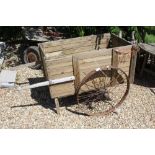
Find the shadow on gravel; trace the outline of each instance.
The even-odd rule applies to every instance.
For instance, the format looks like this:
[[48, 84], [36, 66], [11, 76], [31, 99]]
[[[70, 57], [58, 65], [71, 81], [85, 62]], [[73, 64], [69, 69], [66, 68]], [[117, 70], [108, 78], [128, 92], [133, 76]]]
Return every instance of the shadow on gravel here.
[[155, 79], [154, 81], [155, 77], [149, 74], [145, 73], [145, 75], [144, 73], [142, 77], [139, 77], [136, 73], [135, 80], [134, 84], [144, 86], [144, 87], [155, 88]]
[[[43, 86], [45, 87], [40, 87], [32, 89], [31, 90], [31, 97], [38, 103], [34, 104], [30, 104], [17, 106], [13, 106], [12, 108], [24, 107], [31, 106], [36, 106], [40, 105], [47, 109], [51, 109], [52, 110], [56, 113], [56, 109], [54, 101], [54, 99], [51, 99], [50, 93], [49, 91], [49, 87], [47, 86]], [[74, 96], [70, 96], [70, 97], [61, 98], [59, 99], [60, 105], [60, 107], [66, 107], [66, 110], [68, 109], [67, 107], [69, 107], [75, 104], [76, 102], [75, 98]], [[39, 77], [41, 78], [29, 78], [29, 83], [30, 85], [41, 82], [42, 82], [47, 80], [43, 77]]]

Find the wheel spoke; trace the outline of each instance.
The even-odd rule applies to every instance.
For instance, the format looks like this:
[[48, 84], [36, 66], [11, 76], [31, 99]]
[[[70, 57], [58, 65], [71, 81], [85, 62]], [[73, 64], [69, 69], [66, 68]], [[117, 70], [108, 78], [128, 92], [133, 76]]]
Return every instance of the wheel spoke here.
[[[112, 80], [109, 75], [111, 75], [111, 70], [102, 70], [101, 71], [102, 74], [98, 73], [100, 72], [96, 73], [95, 71], [90, 72], [84, 79], [81, 83], [82, 83], [81, 86], [77, 92], [81, 92], [77, 97], [78, 102], [80, 105], [80, 109], [88, 114], [93, 115], [100, 113], [105, 114], [108, 112], [112, 112], [113, 109], [122, 103], [124, 99], [125, 99], [128, 92], [129, 84], [129, 82], [125, 73], [121, 70], [116, 68], [116, 69], [113, 70], [117, 72], [116, 73]], [[112, 85], [113, 82], [116, 81], [115, 85]]]

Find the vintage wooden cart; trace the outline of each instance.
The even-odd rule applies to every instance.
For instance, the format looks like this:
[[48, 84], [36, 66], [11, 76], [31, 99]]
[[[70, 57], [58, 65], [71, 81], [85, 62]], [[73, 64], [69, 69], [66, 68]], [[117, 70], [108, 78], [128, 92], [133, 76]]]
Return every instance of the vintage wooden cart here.
[[48, 81], [53, 81], [49, 87], [51, 98], [55, 99], [56, 108], [58, 113], [60, 113], [59, 108], [59, 103], [58, 99], [64, 97], [74, 95], [76, 96], [78, 104], [78, 108], [76, 110], [89, 115], [96, 115], [107, 114], [115, 110], [123, 101], [126, 97], [128, 93], [129, 89], [129, 83], [134, 81], [134, 76], [136, 60], [137, 48], [136, 46], [125, 40], [120, 38], [113, 34], [107, 34], [93, 35], [89, 36], [67, 39], [44, 43], [41, 43], [39, 46], [41, 56], [43, 64], [43, 68], [44, 74]]

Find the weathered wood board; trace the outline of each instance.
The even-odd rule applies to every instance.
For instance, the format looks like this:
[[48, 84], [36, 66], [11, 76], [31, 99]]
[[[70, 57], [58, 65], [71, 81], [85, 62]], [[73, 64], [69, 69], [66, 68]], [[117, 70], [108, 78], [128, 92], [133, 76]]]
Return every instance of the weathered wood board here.
[[[81, 81], [85, 75], [86, 74], [92, 70], [96, 68], [105, 66], [110, 65], [111, 65], [111, 50], [113, 49], [101, 49], [103, 50], [95, 51], [90, 51], [77, 54], [69, 56], [64, 57], [59, 59], [52, 60], [52, 66], [50, 62], [48, 62], [46, 63], [47, 67], [48, 76], [50, 79], [63, 78], [61, 77], [73, 76], [73, 74], [76, 78], [76, 79], [74, 82], [69, 82], [61, 84], [50, 86], [50, 91], [52, 98], [65, 96], [72, 95], [75, 93], [75, 89], [77, 85], [77, 81]], [[79, 71], [78, 70], [77, 66], [78, 67], [79, 67]], [[77, 65], [76, 64], [76, 63], [80, 63]], [[79, 73], [79, 74], [77, 77], [77, 75]], [[74, 71], [76, 70], [77, 72]], [[79, 78], [77, 79], [78, 76]]]

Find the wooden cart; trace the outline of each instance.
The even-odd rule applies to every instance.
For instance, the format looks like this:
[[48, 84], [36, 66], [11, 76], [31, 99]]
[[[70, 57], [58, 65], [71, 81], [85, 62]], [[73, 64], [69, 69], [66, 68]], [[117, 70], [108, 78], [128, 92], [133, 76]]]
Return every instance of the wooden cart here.
[[[105, 112], [93, 113], [94, 114], [106, 114], [112, 111], [122, 103], [126, 96], [129, 90], [129, 80], [132, 84], [134, 80], [135, 65], [136, 61], [137, 49], [135, 45], [131, 45], [131, 43], [112, 34], [106, 34], [94, 35], [88, 36], [61, 40], [44, 43], [41, 43], [39, 46], [41, 56], [43, 64], [43, 69], [45, 77], [49, 80], [53, 80], [58, 81], [50, 86], [49, 87], [51, 98], [55, 99], [55, 103], [57, 108], [57, 112], [59, 113], [59, 103], [58, 99], [64, 97], [73, 95], [77, 95], [78, 104], [80, 101], [81, 94], [85, 94], [85, 98], [89, 98], [94, 103], [89, 104], [89, 108], [91, 109], [95, 102], [93, 98], [97, 98], [95, 93], [100, 89], [100, 95], [104, 96], [105, 100], [107, 100], [106, 95], [108, 87], [115, 86], [117, 82], [120, 85], [126, 82], [126, 86], [124, 94], [121, 97], [121, 98], [117, 104], [112, 106], [111, 110], [105, 110]], [[97, 89], [97, 84], [94, 82], [94, 78], [99, 84]], [[87, 89], [89, 83], [91, 88]], [[89, 115], [90, 114], [90, 110], [86, 113]], [[122, 81], [119, 79], [125, 79]], [[104, 82], [107, 80], [109, 82]], [[104, 84], [104, 89], [102, 88]], [[116, 89], [113, 87], [114, 91]], [[91, 97], [89, 96], [91, 92]], [[83, 103], [87, 101], [82, 101]], [[96, 92], [93, 91], [96, 90]]]

